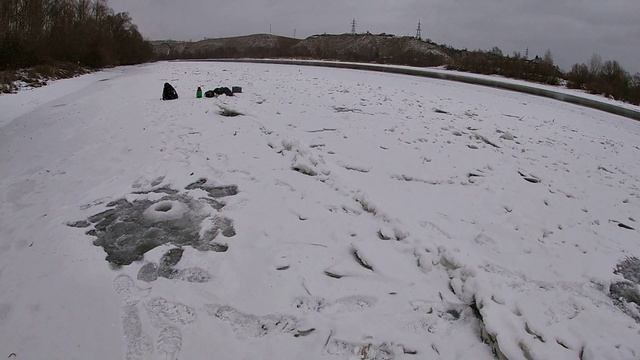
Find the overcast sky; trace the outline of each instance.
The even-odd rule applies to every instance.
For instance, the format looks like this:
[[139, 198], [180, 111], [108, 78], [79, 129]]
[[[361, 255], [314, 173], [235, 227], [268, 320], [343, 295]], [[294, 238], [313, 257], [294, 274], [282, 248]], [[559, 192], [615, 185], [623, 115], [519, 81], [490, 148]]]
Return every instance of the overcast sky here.
[[269, 32], [270, 25], [273, 34], [288, 36], [305, 37], [315, 34], [350, 32], [351, 18], [356, 18], [358, 32], [389, 33], [400, 35], [414, 34], [418, 20], [422, 21], [422, 37], [458, 48], [485, 49], [498, 45], [505, 53], [524, 52], [528, 47], [530, 56], [541, 55], [549, 48], [558, 64], [565, 69], [575, 62], [587, 62], [594, 52], [601, 54], [604, 59], [619, 60], [631, 73], [640, 72], [640, 0], [312, 0], [110, 0], [109, 4], [117, 11], [128, 11], [145, 37], [151, 39], [199, 40], [205, 37], [222, 37]]

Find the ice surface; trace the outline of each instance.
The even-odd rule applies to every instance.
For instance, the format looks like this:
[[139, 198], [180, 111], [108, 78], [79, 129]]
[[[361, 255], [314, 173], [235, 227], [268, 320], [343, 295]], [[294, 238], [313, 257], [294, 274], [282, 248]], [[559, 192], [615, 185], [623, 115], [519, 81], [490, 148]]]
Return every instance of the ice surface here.
[[[476, 86], [408, 76], [334, 69], [269, 65], [167, 62], [115, 69], [109, 81], [99, 82], [103, 75], [73, 79], [15, 95], [0, 95], [0, 349], [19, 358], [104, 359], [450, 359], [637, 359], [640, 355], [638, 284], [640, 180], [640, 122], [547, 99]], [[197, 86], [222, 84], [243, 85], [243, 94], [215, 99], [191, 99]], [[174, 102], [160, 101], [163, 82], [171, 82], [182, 96]], [[244, 115], [227, 118], [219, 112], [226, 108]]]

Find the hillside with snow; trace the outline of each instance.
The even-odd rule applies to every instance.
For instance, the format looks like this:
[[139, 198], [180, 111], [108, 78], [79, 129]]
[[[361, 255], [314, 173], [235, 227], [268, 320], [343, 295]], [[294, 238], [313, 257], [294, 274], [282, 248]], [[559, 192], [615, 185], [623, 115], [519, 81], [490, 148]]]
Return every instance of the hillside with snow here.
[[367, 33], [363, 34], [314, 35], [304, 39], [293, 38], [268, 34], [258, 34], [243, 36], [223, 38], [206, 39], [194, 42], [166, 40], [151, 41], [156, 56], [161, 59], [191, 58], [200, 59], [225, 58], [299, 58], [322, 59], [338, 59], [342, 60], [407, 64], [419, 66], [436, 66], [445, 64], [451, 61], [450, 49], [434, 43], [420, 40], [413, 37], [382, 34], [376, 35]]
[[[118, 68], [53, 83], [46, 87], [0, 97], [0, 356], [18, 359], [489, 359], [639, 359], [640, 353], [640, 122], [557, 101], [485, 87], [400, 75], [336, 69], [260, 64], [173, 62]], [[195, 88], [206, 90], [221, 86], [243, 86], [244, 92], [233, 97], [195, 99]], [[174, 101], [160, 101], [163, 82], [174, 84], [181, 98]]]

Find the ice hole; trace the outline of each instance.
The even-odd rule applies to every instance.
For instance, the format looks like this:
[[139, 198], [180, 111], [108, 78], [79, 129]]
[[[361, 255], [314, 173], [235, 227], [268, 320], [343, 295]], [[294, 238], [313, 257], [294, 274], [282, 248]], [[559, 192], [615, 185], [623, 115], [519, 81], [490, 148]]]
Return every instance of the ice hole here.
[[158, 206], [157, 206], [155, 210], [159, 212], [167, 212], [172, 209], [172, 204], [170, 203], [163, 203]]

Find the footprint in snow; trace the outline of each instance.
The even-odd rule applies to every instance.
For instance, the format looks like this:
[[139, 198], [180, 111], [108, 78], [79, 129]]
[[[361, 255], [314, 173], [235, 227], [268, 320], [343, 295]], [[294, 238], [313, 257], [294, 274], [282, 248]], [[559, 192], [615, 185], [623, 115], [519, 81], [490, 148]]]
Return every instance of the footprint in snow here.
[[148, 359], [153, 352], [153, 345], [149, 336], [143, 330], [142, 322], [137, 305], [143, 295], [143, 291], [135, 286], [133, 279], [126, 275], [120, 275], [114, 279], [113, 286], [114, 290], [121, 300], [122, 304], [122, 326], [124, 338], [126, 345], [125, 358], [129, 360]]
[[181, 259], [184, 251], [182, 248], [175, 248], [167, 251], [161, 258], [158, 264], [149, 262], [144, 264], [139, 270], [137, 276], [138, 280], [149, 282], [153, 282], [159, 277], [197, 283], [201, 283], [209, 281], [211, 279], [211, 275], [204, 269], [197, 267], [193, 267], [182, 269], [178, 269], [175, 267]]

